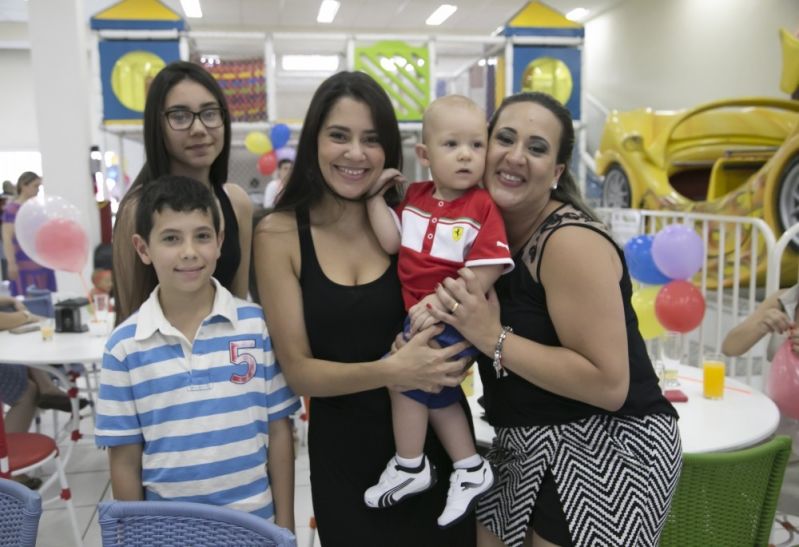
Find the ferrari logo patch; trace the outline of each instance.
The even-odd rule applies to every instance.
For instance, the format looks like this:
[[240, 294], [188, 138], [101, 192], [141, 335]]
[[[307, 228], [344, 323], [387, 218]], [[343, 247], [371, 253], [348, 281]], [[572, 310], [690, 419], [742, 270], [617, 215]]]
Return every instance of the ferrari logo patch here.
[[463, 227], [457, 227], [457, 226], [452, 228], [452, 236], [454, 241], [458, 241], [462, 238], [464, 231]]

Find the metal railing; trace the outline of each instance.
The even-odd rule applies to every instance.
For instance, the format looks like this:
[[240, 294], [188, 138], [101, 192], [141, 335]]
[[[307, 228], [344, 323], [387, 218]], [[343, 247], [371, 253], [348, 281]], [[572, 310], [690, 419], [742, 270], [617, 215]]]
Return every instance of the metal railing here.
[[[703, 241], [704, 253], [701, 270], [691, 279], [703, 295], [706, 305], [705, 317], [699, 327], [685, 335], [688, 351], [688, 365], [699, 366], [703, 354], [708, 352], [719, 353], [725, 334], [753, 311], [760, 300], [778, 287], [780, 256], [776, 253], [778, 248], [784, 250], [789, 240], [799, 229], [785, 233], [786, 242], [779, 247], [770, 228], [763, 219], [684, 212], [626, 209], [599, 209], [598, 213], [609, 226], [622, 247], [630, 236], [640, 234], [655, 234], [667, 225], [678, 223], [689, 226], [698, 232]], [[730, 359], [728, 374], [752, 385], [753, 377], [763, 377], [769, 368], [762, 349], [748, 351], [745, 356]]]

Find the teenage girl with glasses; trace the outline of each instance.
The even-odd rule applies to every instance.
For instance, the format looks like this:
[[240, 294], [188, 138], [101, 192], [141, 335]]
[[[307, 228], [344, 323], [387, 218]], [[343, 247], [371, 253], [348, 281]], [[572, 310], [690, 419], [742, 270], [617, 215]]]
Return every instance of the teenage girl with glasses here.
[[216, 196], [223, 218], [224, 241], [214, 277], [237, 297], [246, 298], [247, 294], [252, 228], [252, 203], [244, 190], [236, 184], [227, 182], [231, 135], [230, 121], [223, 92], [214, 78], [199, 65], [183, 61], [171, 63], [161, 70], [152, 82], [147, 97], [144, 114], [144, 140], [146, 163], [120, 204], [114, 231], [113, 267], [115, 298], [117, 324], [135, 312], [158, 283], [151, 267], [145, 267], [137, 258], [131, 242], [136, 205], [142, 192], [150, 182], [165, 174], [188, 176], [209, 185]]

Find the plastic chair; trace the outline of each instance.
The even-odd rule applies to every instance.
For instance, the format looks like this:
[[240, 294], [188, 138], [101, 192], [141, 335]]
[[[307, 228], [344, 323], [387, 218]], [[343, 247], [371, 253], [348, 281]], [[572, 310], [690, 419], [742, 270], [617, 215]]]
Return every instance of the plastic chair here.
[[103, 547], [146, 547], [162, 545], [194, 545], [198, 546], [233, 545], [240, 547], [256, 546], [273, 547], [296, 547], [296, 539], [292, 533], [257, 516], [228, 508], [189, 502], [151, 501], [111, 501], [98, 504]]
[[16, 482], [11, 480], [0, 478], [0, 545], [12, 545], [22, 547], [35, 547], [38, 526], [42, 511], [42, 502], [39, 494]]
[[68, 483], [57, 445], [53, 438], [39, 433], [6, 433], [4, 423], [2, 408], [2, 401], [0, 401], [0, 478], [8, 479], [12, 476], [20, 475], [41, 467], [52, 460], [56, 466], [56, 473], [41, 486], [40, 491], [45, 491], [57, 477], [61, 486], [60, 494], [43, 502], [48, 503], [61, 499], [66, 505], [75, 544], [82, 547], [82, 541]]
[[685, 454], [682, 471], [661, 538], [660, 546], [711, 545], [768, 545], [787, 462], [791, 451], [791, 439], [786, 436], [778, 436], [768, 442], [754, 447], [732, 452], [699, 454]]

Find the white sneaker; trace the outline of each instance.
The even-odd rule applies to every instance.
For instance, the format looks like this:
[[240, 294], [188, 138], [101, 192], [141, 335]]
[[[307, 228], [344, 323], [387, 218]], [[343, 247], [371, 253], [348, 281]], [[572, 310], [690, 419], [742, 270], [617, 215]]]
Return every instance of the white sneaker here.
[[410, 471], [399, 464], [393, 456], [388, 463], [377, 484], [367, 489], [364, 494], [364, 500], [367, 506], [374, 508], [383, 508], [393, 506], [405, 498], [429, 490], [436, 482], [436, 476], [435, 469], [424, 455], [422, 469], [416, 472]]
[[480, 496], [494, 484], [494, 475], [488, 462], [482, 458], [482, 463], [475, 467], [467, 469], [455, 469], [450, 476], [450, 486], [448, 491], [446, 505], [444, 510], [437, 520], [439, 527], [445, 528], [457, 523], [467, 515], [475, 506]]

